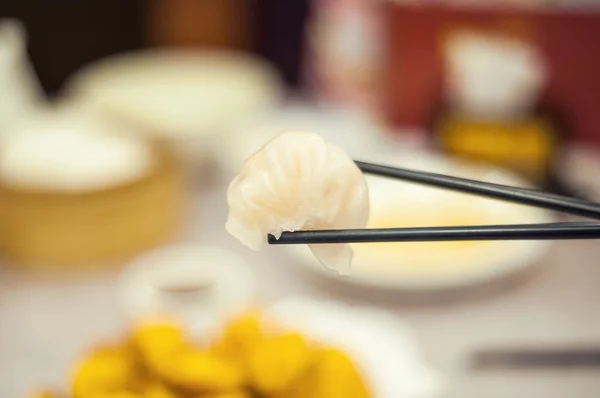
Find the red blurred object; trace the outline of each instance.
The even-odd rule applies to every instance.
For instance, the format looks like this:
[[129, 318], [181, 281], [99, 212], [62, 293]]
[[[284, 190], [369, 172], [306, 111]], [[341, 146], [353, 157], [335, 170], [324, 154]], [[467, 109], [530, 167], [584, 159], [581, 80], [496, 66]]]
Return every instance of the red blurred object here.
[[387, 13], [389, 17], [388, 32], [388, 92], [386, 98], [389, 121], [396, 127], [426, 127], [436, 107], [442, 99], [443, 75], [440, 42], [445, 32], [452, 28], [500, 29], [511, 33], [524, 34], [539, 46], [545, 56], [550, 68], [550, 81], [542, 102], [559, 110], [567, 118], [570, 137], [575, 140], [600, 146], [600, 48], [600, 12], [573, 10], [471, 9], [446, 6], [425, 6], [393, 5]]

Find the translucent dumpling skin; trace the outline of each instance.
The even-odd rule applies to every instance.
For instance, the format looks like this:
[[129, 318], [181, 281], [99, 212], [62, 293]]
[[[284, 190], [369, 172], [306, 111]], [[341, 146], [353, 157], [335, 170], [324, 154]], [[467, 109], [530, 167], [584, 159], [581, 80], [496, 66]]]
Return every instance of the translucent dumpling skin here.
[[[327, 229], [347, 229], [364, 228], [368, 220], [369, 212], [368, 188], [364, 176], [352, 160], [343, 150], [327, 142], [317, 134], [305, 132], [285, 132], [273, 139], [246, 161], [240, 173], [230, 184], [227, 195], [229, 210], [226, 228], [229, 233], [251, 249], [258, 250], [264, 245], [268, 234], [279, 237], [283, 231]], [[353, 253], [351, 248], [344, 244], [329, 245], [310, 245], [311, 249], [316, 258], [326, 267], [344, 274], [349, 273]]]

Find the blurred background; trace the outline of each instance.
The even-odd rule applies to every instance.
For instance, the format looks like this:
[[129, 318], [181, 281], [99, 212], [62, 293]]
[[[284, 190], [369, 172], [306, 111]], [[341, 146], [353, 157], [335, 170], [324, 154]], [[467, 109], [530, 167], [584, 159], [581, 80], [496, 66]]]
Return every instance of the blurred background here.
[[[225, 232], [227, 186], [246, 158], [279, 133], [289, 130], [316, 131], [358, 159], [538, 189], [590, 200], [599, 200], [600, 94], [600, 2], [593, 0], [132, 0], [2, 0], [0, 10], [0, 396], [49, 398], [308, 397], [595, 397], [599, 396], [600, 304], [600, 245], [594, 241], [451, 242], [356, 245], [352, 277], [342, 277], [324, 270], [305, 248], [270, 247], [251, 253]], [[370, 177], [371, 227], [541, 223], [570, 218], [543, 210]]]

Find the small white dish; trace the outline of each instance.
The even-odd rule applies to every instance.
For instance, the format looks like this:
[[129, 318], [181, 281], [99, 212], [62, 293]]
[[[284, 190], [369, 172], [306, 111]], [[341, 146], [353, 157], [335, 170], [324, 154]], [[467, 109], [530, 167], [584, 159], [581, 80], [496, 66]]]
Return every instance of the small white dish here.
[[[312, 255], [305, 245], [290, 246], [287, 251], [301, 265], [335, 282], [348, 285], [395, 291], [400, 293], [415, 292], [453, 291], [488, 283], [526, 271], [532, 267], [549, 246], [549, 241], [486, 241], [480, 242], [437, 242], [353, 244], [355, 253], [350, 277], [342, 277], [324, 268]], [[549, 211], [404, 182], [391, 179], [368, 176], [371, 202], [371, 215], [370, 228], [466, 225], [548, 223], [554, 220]], [[519, 178], [500, 170], [493, 170], [457, 163], [445, 158], [423, 154], [398, 154], [400, 161], [382, 162], [416, 169], [516, 186], [527, 186]]]
[[244, 260], [232, 252], [215, 247], [191, 244], [183, 244], [159, 249], [140, 257], [132, 262], [124, 272], [120, 282], [120, 294], [122, 306], [129, 318], [135, 320], [144, 319], [157, 315], [173, 315], [181, 319], [193, 333], [200, 334], [214, 332], [220, 327], [224, 319], [228, 319], [242, 312], [252, 305], [255, 297], [255, 282], [253, 274]]

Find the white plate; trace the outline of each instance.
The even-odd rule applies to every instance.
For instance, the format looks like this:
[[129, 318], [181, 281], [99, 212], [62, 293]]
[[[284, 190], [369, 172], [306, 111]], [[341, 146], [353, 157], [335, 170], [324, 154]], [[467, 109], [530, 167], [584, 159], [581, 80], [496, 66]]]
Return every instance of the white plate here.
[[286, 299], [271, 306], [264, 315], [263, 320], [293, 331], [298, 331], [309, 338], [344, 351], [356, 364], [371, 393], [374, 398], [427, 398], [438, 396], [444, 390], [447, 383], [442, 376], [426, 362], [416, 338], [409, 326], [387, 312], [366, 306], [350, 306], [327, 300], [296, 297]]
[[[338, 283], [402, 292], [413, 291], [447, 291], [484, 284], [522, 272], [532, 267], [548, 247], [549, 241], [496, 241], [492, 242], [476, 242], [462, 248], [456, 243], [425, 242], [421, 243], [389, 243], [373, 246], [366, 244], [353, 245], [355, 252], [351, 276], [343, 277], [322, 267], [306, 246], [289, 246], [288, 251], [302, 266]], [[392, 224], [383, 227], [405, 226], [448, 226], [448, 214], [465, 219], [454, 224], [496, 224], [545, 223], [553, 221], [551, 213], [544, 210], [392, 180], [368, 176], [371, 201], [371, 219], [389, 217]], [[398, 156], [402, 161], [390, 162], [401, 166], [515, 186], [527, 186], [519, 178], [505, 172], [456, 163], [447, 159], [419, 154]], [[394, 224], [392, 210], [413, 221], [402, 225]], [[403, 244], [401, 249], [389, 250]]]

